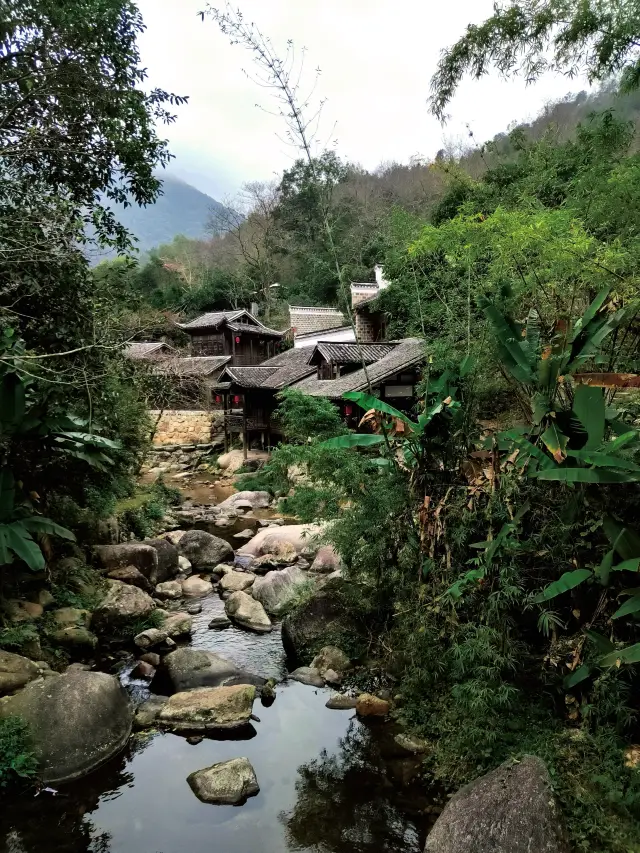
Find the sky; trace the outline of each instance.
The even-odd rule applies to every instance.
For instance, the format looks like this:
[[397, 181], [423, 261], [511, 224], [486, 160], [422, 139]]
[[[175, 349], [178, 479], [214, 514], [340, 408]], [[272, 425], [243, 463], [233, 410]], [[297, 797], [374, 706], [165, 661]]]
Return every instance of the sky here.
[[[449, 142], [468, 141], [468, 124], [477, 142], [484, 142], [514, 122], [534, 117], [547, 102], [587, 87], [584, 81], [549, 74], [530, 87], [519, 79], [503, 80], [496, 71], [478, 81], [465, 79], [449, 108], [450, 119], [444, 127], [428, 112], [429, 83], [442, 50], [460, 38], [468, 23], [479, 23], [492, 13], [493, 0], [256, 0], [235, 0], [247, 21], [255, 22], [282, 56], [290, 39], [298, 52], [305, 47], [305, 78], [311, 87], [318, 67], [321, 72], [315, 93], [325, 99], [318, 139], [330, 143], [341, 157], [369, 169], [389, 161], [406, 162], [416, 156], [431, 158]], [[232, 199], [244, 182], [274, 179], [295, 160], [295, 151], [283, 141], [283, 121], [269, 112], [275, 108], [270, 96], [246, 75], [252, 70], [251, 55], [240, 45], [231, 45], [210, 17], [202, 21], [199, 15], [207, 0], [137, 0], [147, 28], [140, 41], [142, 64], [148, 69], [148, 85], [189, 96], [189, 104], [179, 108], [176, 123], [161, 129], [176, 157], [169, 170], [220, 201]]]

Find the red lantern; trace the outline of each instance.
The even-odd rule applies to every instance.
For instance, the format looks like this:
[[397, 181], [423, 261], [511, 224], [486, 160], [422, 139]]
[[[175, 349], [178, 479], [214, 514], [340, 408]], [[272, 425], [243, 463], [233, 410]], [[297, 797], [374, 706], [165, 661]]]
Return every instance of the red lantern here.
[[345, 415], [347, 416], [351, 416], [353, 412], [353, 408], [350, 404], [346, 404], [348, 405], [345, 405]]
[[221, 397], [218, 395], [216, 395], [215, 400], [216, 403], [220, 403], [221, 401]]
[[236, 336], [235, 339], [235, 343], [239, 344], [241, 340], [240, 336]]
[[241, 400], [240, 396], [236, 395], [233, 398], [234, 405], [235, 404], [240, 404]]

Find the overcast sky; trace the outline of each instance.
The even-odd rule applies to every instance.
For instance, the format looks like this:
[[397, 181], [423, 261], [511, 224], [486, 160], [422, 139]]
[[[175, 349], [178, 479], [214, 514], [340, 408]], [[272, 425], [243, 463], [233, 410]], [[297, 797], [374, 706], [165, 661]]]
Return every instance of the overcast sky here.
[[[465, 138], [467, 122], [479, 142], [485, 141], [514, 121], [534, 116], [546, 102], [586, 87], [583, 82], [550, 75], [529, 88], [520, 80], [503, 81], [495, 72], [479, 82], [466, 79], [449, 108], [451, 119], [444, 128], [428, 113], [429, 82], [442, 49], [457, 40], [469, 22], [481, 22], [492, 12], [492, 0], [260, 0], [236, 0], [246, 19], [255, 22], [283, 55], [288, 38], [307, 50], [306, 64], [310, 83], [316, 66], [322, 70], [317, 93], [326, 100], [322, 130], [325, 138], [336, 139], [338, 154], [371, 170], [384, 161], [407, 162], [414, 154], [432, 158], [447, 140]], [[270, 106], [269, 96], [248, 79], [243, 70], [251, 70], [251, 59], [245, 48], [230, 45], [211, 18], [203, 22], [197, 14], [205, 5], [205, 0], [137, 0], [148, 29], [140, 42], [142, 60], [149, 73], [149, 83], [189, 97], [189, 105], [179, 108], [177, 123], [164, 130], [176, 158], [170, 170], [220, 200], [233, 195], [244, 181], [272, 179], [292, 162], [292, 151], [278, 139], [281, 122], [255, 105]]]

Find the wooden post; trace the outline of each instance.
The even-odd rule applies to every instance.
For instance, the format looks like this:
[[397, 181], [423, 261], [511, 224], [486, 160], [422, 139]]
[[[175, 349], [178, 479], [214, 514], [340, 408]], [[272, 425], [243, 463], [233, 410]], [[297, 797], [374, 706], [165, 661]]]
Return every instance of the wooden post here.
[[246, 462], [247, 459], [248, 451], [247, 421], [246, 402], [246, 394], [243, 394], [243, 431], [242, 435], [243, 453], [243, 458]]
[[229, 452], [229, 446], [230, 444], [229, 439], [227, 418], [228, 410], [228, 393], [225, 389], [223, 392], [223, 412], [224, 434], [224, 445], [225, 453]]

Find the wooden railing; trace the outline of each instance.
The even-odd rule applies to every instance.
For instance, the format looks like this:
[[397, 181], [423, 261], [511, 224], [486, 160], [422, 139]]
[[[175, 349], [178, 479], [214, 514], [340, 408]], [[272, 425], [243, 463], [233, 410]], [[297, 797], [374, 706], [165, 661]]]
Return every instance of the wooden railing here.
[[265, 431], [269, 429], [276, 431], [280, 431], [280, 427], [279, 420], [272, 415], [269, 423], [262, 417], [256, 417], [248, 416], [245, 421], [242, 415], [234, 414], [226, 414], [225, 419], [226, 431], [233, 433], [240, 433], [244, 431], [246, 423], [246, 429], [250, 431]]

